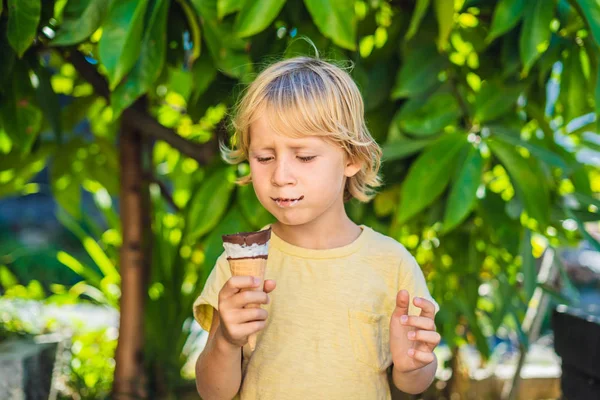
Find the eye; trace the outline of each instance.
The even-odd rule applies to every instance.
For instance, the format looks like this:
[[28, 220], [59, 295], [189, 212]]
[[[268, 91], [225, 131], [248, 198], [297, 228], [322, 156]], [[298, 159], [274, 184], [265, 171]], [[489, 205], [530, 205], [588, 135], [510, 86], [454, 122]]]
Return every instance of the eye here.
[[271, 157], [256, 157], [256, 160], [260, 163], [265, 163], [271, 160], [273, 158]]
[[315, 158], [317, 157], [315, 156], [310, 156], [306, 157], [297, 157], [303, 162], [308, 162], [314, 159]]

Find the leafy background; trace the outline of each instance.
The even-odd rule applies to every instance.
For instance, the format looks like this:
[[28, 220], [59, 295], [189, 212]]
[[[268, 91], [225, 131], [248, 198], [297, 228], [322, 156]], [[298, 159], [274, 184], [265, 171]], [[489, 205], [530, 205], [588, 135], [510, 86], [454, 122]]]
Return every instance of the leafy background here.
[[[56, 302], [90, 302], [119, 308], [121, 295], [130, 289], [120, 281], [124, 265], [119, 253], [123, 241], [120, 184], [124, 134], [133, 129], [139, 134], [142, 173], [137, 178], [148, 195], [146, 235], [151, 237], [145, 315], [144, 372], [152, 378], [144, 384], [159, 394], [174, 393], [181, 384], [188, 342], [196, 337], [191, 326], [191, 307], [221, 250], [220, 234], [258, 229], [273, 219], [259, 204], [251, 187], [235, 187], [235, 179], [248, 173], [248, 165], [228, 166], [219, 159], [216, 143], [229, 135], [226, 117], [242, 89], [265, 66], [276, 59], [315, 54], [308, 37], [323, 57], [336, 62], [353, 62], [351, 73], [364, 95], [367, 125], [384, 150], [383, 177], [386, 185], [370, 204], [348, 203], [350, 217], [400, 241], [415, 255], [441, 308], [436, 323], [446, 343], [454, 350], [464, 343], [474, 344], [484, 357], [489, 356], [494, 338], [512, 332], [528, 343], [520, 323], [537, 283], [539, 258], [547, 251], [577, 244], [583, 237], [598, 251], [600, 245], [588, 230], [597, 228], [600, 181], [597, 153], [600, 147], [596, 116], [600, 102], [599, 62], [600, 4], [595, 0], [420, 0], [414, 1], [272, 0], [249, 2], [238, 0], [4, 0], [0, 6], [0, 196], [26, 205], [52, 201], [57, 206], [41, 218], [59, 222], [53, 241], [36, 247], [7, 235], [0, 242], [0, 276], [4, 297], [27, 297]], [[542, 288], [561, 301], [577, 301], [577, 293], [561, 267], [562, 286]], [[85, 379], [78, 384], [88, 389], [98, 385]]]

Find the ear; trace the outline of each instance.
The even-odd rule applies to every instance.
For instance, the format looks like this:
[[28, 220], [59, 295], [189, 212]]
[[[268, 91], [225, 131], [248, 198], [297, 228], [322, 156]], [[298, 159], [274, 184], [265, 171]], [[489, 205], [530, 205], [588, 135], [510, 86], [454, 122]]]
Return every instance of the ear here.
[[357, 174], [362, 168], [362, 162], [354, 161], [348, 158], [346, 158], [346, 164], [345, 168], [344, 175], [349, 178]]

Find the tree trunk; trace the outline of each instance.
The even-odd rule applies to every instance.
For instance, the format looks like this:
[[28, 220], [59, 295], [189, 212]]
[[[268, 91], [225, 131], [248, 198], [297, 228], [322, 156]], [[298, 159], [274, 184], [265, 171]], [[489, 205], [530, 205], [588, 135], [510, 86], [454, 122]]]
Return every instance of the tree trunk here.
[[141, 135], [129, 125], [122, 123], [120, 139], [121, 182], [120, 213], [122, 225], [123, 239], [120, 256], [121, 289], [119, 338], [115, 356], [116, 364], [112, 399], [148, 399], [148, 382], [146, 374], [144, 355], [144, 308], [146, 298], [150, 259], [145, 250], [148, 244], [145, 239], [146, 220], [148, 213], [147, 194], [148, 188], [143, 171], [143, 144]]

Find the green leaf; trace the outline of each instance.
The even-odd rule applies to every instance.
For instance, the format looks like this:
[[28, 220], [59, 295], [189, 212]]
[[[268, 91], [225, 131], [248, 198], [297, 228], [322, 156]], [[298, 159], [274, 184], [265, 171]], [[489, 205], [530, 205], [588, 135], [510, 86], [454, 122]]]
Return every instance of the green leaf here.
[[443, 232], [449, 232], [461, 223], [469, 214], [473, 209], [477, 201], [476, 192], [481, 183], [484, 164], [481, 154], [477, 148], [471, 147], [467, 156], [461, 168], [456, 181], [452, 184], [452, 188], [449, 196], [443, 223]]
[[597, 241], [595, 237], [590, 234], [587, 230], [583, 222], [569, 209], [565, 207], [565, 211], [568, 217], [576, 221], [580, 232], [585, 240], [597, 251], [600, 252], [600, 242]]
[[217, 71], [207, 52], [203, 52], [199, 58], [194, 64], [192, 71], [193, 85], [194, 89], [191, 98], [191, 103], [196, 103], [201, 95], [208, 89], [209, 85], [213, 82], [217, 75]]
[[587, 94], [590, 90], [590, 83], [586, 78], [583, 69], [581, 55], [585, 53], [585, 49], [579, 49], [578, 46], [572, 46], [563, 63], [563, 71], [561, 77], [560, 97], [564, 110], [565, 123], [592, 111], [587, 100]]
[[227, 209], [234, 186], [232, 176], [233, 172], [231, 168], [222, 168], [209, 177], [205, 180], [189, 202], [190, 206], [188, 213], [189, 234], [188, 241], [193, 242], [213, 229], [218, 223], [220, 219]]
[[165, 62], [166, 43], [167, 39], [166, 27], [168, 14], [169, 4], [169, 0], [155, 0], [151, 12], [147, 12], [149, 19], [146, 25], [139, 58], [133, 68], [124, 81], [120, 83], [111, 95], [111, 104], [116, 118], [138, 98], [147, 92], [153, 85], [160, 75]]
[[[5, 34], [0, 34], [0, 60], [2, 60], [0, 63], [0, 92], [1, 92], [6, 83], [10, 82], [10, 78], [12, 74], [13, 67], [15, 63], [16, 55], [7, 38]], [[7, 28], [7, 23], [5, 18], [0, 18], [0, 32], [5, 32]]]
[[3, 3], [4, 2], [0, 1], [0, 16], [2, 15], [3, 7]]
[[0, 286], [2, 286], [5, 290], [9, 288], [18, 284], [19, 284], [19, 282], [17, 278], [6, 265], [0, 265]]
[[41, 11], [41, 0], [7, 0], [8, 10], [8, 25], [7, 34], [8, 40], [15, 51], [20, 59], [28, 48], [29, 48], [36, 36], [38, 25], [40, 21]]
[[39, 84], [37, 92], [37, 100], [40, 105], [45, 117], [49, 122], [56, 137], [58, 142], [60, 143], [62, 135], [62, 131], [60, 113], [60, 103], [58, 95], [54, 91], [51, 84], [50, 79], [51, 74], [50, 74], [49, 70], [41, 65], [38, 65], [35, 72], [39, 80]]
[[386, 161], [400, 160], [408, 157], [418, 152], [422, 149], [426, 147], [434, 141], [432, 139], [426, 140], [414, 140], [404, 139], [402, 140], [396, 140], [386, 143], [383, 147], [383, 159]]
[[499, 117], [516, 107], [518, 99], [523, 90], [523, 86], [503, 86], [501, 82], [494, 81], [492, 82], [484, 82], [479, 92], [476, 96], [474, 105], [475, 109], [473, 116], [476, 121], [481, 122], [489, 121]]
[[496, 6], [491, 26], [491, 30], [486, 39], [489, 43], [490, 42], [512, 29], [519, 21], [523, 15], [526, 3], [525, 0], [500, 0]]
[[109, 6], [109, 0], [91, 0], [75, 1], [71, 0], [67, 4], [63, 11], [63, 20], [55, 36], [50, 44], [54, 46], [66, 46], [80, 43], [89, 38], [100, 26], [106, 16]]
[[254, 229], [260, 229], [266, 225], [274, 222], [275, 220], [273, 216], [265, 209], [259, 201], [255, 193], [252, 185], [245, 185], [238, 188], [239, 200], [237, 203], [241, 206], [241, 210], [245, 217], [252, 225]]
[[592, 191], [591, 186], [590, 177], [585, 165], [579, 165], [579, 167], [574, 169], [572, 173], [569, 178], [570, 178], [577, 192], [591, 196], [593, 192]]
[[127, 73], [132, 69], [139, 56], [143, 31], [144, 16], [147, 8], [148, 0], [121, 0], [112, 2], [106, 22], [103, 26], [103, 33], [98, 46], [100, 58], [107, 72], [110, 90], [114, 90]]
[[12, 77], [12, 82], [7, 83], [3, 97], [6, 101], [0, 102], [0, 119], [2, 120], [4, 129], [11, 139], [13, 143], [20, 148], [23, 153], [28, 153], [38, 136], [42, 123], [42, 112], [35, 104], [35, 93], [32, 87], [28, 68], [22, 63], [16, 67]]
[[[234, 27], [235, 34], [239, 37], [243, 38], [251, 36], [263, 31], [265, 29], [273, 22], [285, 4], [286, 0], [264, 0], [262, 1], [245, 1], [237, 17]], [[218, 8], [220, 2], [217, 5]]]
[[511, 144], [501, 141], [499, 138], [486, 141], [493, 154], [500, 160], [507, 171], [510, 177], [516, 192], [522, 201], [529, 216], [537, 221], [543, 227], [547, 227], [550, 217], [550, 204], [549, 189], [544, 179], [544, 174], [540, 167], [539, 163], [531, 157], [525, 159]]
[[397, 216], [398, 223], [405, 222], [434, 202], [444, 190], [450, 180], [457, 154], [467, 143], [465, 134], [448, 134], [443, 136], [424, 151], [412, 165], [404, 182], [401, 189], [401, 198]]
[[478, 308], [476, 304], [469, 304], [464, 300], [465, 294], [461, 292], [453, 299], [457, 307], [466, 318], [468, 323], [469, 330], [473, 335], [475, 339], [475, 343], [477, 348], [485, 360], [488, 359], [490, 355], [490, 349], [486, 338], [481, 329], [478, 319], [474, 311]]
[[[597, 77], [596, 75], [595, 95], [594, 93], [595, 105], [596, 119], [597, 127], [596, 132], [600, 131], [600, 118], [597, 117], [600, 116], [600, 68], [598, 68]], [[600, 61], [600, 57], [598, 57], [598, 61]]]
[[220, 22], [224, 17], [228, 15], [236, 12], [240, 10], [243, 4], [243, 0], [217, 0], [217, 15]]
[[448, 39], [453, 27], [454, 19], [454, 1], [450, 0], [434, 0], [434, 6], [438, 23], [438, 34], [437, 45], [440, 50], [444, 48], [448, 42]]
[[525, 148], [534, 156], [548, 165], [558, 167], [562, 169], [567, 173], [570, 171], [570, 166], [558, 155], [552, 151], [523, 140], [519, 138], [520, 134], [516, 132], [512, 135], [506, 132], [492, 128], [491, 127], [492, 134], [501, 135], [502, 140], [515, 146], [519, 146]]
[[597, 45], [600, 46], [600, 2], [597, 0], [574, 0], [575, 3], [579, 5], [578, 10], [585, 18], [590, 26], [592, 35]]
[[411, 97], [425, 92], [439, 82], [438, 74], [448, 66], [448, 61], [444, 56], [440, 55], [434, 45], [428, 46], [420, 46], [405, 55], [402, 66], [399, 70], [391, 96], [393, 100], [405, 97]]
[[415, 110], [413, 110], [405, 105], [400, 114], [399, 127], [402, 131], [410, 133], [416, 136], [430, 136], [442, 132], [445, 127], [455, 122], [463, 114], [456, 99], [451, 93], [443, 92], [439, 92], [429, 97], [423, 106]]
[[253, 63], [247, 51], [249, 41], [238, 37], [234, 34], [232, 23], [227, 21], [219, 22], [217, 15], [217, 0], [191, 0], [196, 10], [202, 17], [202, 25], [204, 29], [204, 35], [208, 48], [217, 68], [223, 73], [233, 78], [241, 79], [243, 81], [247, 80], [251, 76], [253, 69]]
[[600, 200], [590, 195], [579, 193], [572, 193], [571, 195], [581, 204], [579, 205], [584, 205], [587, 209], [591, 204], [600, 210]]
[[554, 12], [556, 1], [549, 2], [545, 0], [531, 0], [528, 4], [525, 12], [523, 25], [520, 38], [520, 54], [524, 68], [523, 72], [527, 75], [534, 63], [543, 52], [545, 52], [549, 45], [551, 36], [550, 24], [554, 16]]
[[83, 228], [70, 216], [60, 210], [56, 214], [58, 220], [80, 240], [84, 248], [103, 274], [103, 277], [115, 282], [117, 282], [121, 279], [119, 273], [115, 266], [97, 242], [85, 232]]
[[417, 0], [417, 1], [411, 20], [408, 30], [405, 37], [405, 40], [410, 40], [417, 32], [422, 20], [426, 13], [429, 6], [430, 0]]
[[61, 155], [54, 158], [50, 167], [50, 181], [51, 189], [55, 199], [59, 206], [63, 208], [66, 213], [78, 220], [81, 216], [81, 178], [74, 172], [73, 167], [76, 153], [84, 144], [79, 140], [74, 140], [62, 146]]
[[59, 262], [67, 267], [73, 271], [78, 275], [83, 278], [91, 285], [95, 287], [100, 287], [100, 283], [102, 278], [92, 267], [85, 265], [71, 255], [64, 251], [57, 251], [56, 257]]
[[527, 302], [531, 299], [537, 284], [537, 273], [535, 260], [533, 254], [533, 250], [531, 242], [531, 231], [528, 229], [524, 229], [521, 241], [520, 252], [522, 263], [523, 279]]
[[343, 0], [303, 0], [306, 6], [311, 15], [313, 20], [323, 35], [332, 40], [336, 45], [349, 50], [356, 50], [356, 20], [354, 6], [354, 2]]

